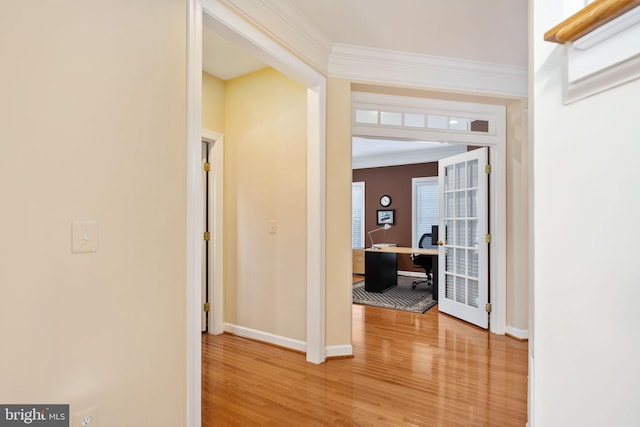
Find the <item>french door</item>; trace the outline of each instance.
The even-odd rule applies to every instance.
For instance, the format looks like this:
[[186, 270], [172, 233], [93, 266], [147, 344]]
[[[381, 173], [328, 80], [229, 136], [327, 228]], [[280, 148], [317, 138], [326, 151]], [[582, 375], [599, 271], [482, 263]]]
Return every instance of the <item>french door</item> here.
[[488, 148], [481, 148], [440, 160], [439, 164], [440, 214], [439, 252], [438, 303], [439, 310], [486, 329], [488, 328], [488, 247], [490, 239], [488, 233], [488, 176], [486, 168], [488, 164]]

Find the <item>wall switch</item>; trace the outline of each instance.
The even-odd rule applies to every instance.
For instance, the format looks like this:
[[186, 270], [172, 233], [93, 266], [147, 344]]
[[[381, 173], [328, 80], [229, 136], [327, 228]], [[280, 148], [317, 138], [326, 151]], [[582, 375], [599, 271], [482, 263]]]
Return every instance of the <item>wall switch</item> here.
[[98, 405], [94, 406], [74, 414], [72, 427], [99, 427], [98, 418]]
[[74, 220], [72, 223], [72, 253], [89, 253], [96, 252], [98, 247], [98, 231], [97, 222], [94, 220]]
[[269, 233], [272, 234], [276, 234], [277, 232], [277, 221], [275, 220], [269, 220]]

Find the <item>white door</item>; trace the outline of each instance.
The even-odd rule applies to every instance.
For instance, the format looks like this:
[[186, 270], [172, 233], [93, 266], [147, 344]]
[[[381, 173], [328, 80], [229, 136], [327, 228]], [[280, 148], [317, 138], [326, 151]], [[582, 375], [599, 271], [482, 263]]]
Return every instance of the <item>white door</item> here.
[[439, 274], [438, 278], [439, 310], [486, 329], [488, 325], [488, 314], [487, 310], [488, 296], [488, 175], [486, 169], [488, 162], [488, 148], [481, 148], [451, 157], [439, 161], [440, 215], [439, 236]]

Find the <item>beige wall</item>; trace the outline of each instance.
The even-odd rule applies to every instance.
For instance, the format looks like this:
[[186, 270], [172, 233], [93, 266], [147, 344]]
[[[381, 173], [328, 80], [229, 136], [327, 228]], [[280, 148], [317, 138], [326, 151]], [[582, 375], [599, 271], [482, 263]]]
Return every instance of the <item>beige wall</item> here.
[[326, 346], [351, 345], [352, 267], [351, 234], [351, 84], [347, 79], [328, 78], [327, 83], [326, 154], [326, 233], [327, 237], [326, 268]]
[[225, 108], [224, 109], [225, 81], [205, 72], [202, 72], [202, 128], [224, 134]]
[[507, 301], [507, 325], [519, 331], [510, 330], [506, 332], [515, 333], [529, 330], [529, 250], [530, 246], [528, 237], [529, 229], [529, 161], [527, 109], [527, 100], [522, 100], [507, 104], [507, 184]]
[[[306, 88], [273, 69], [269, 68], [225, 82], [225, 273], [225, 323], [304, 341], [306, 336], [306, 104]], [[277, 221], [277, 233], [270, 233], [270, 221]]]
[[[186, 1], [114, 0], [100, 5], [81, 0], [25, 2], [3, 2], [0, 7], [1, 49], [4, 59], [0, 79], [0, 206], [0, 337], [0, 403], [70, 403], [72, 413], [98, 404], [101, 426], [184, 426], [186, 409], [185, 240], [185, 125]], [[96, 254], [71, 254], [71, 221], [77, 219], [96, 219], [99, 226], [99, 245]]]

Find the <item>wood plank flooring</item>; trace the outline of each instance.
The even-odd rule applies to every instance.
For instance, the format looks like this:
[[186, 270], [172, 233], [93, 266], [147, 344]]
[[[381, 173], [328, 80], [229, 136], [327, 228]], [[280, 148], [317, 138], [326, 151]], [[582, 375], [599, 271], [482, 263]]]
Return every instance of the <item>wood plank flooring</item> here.
[[424, 314], [415, 314], [380, 308], [353, 305], [353, 358], [329, 360], [321, 365], [307, 363], [303, 354], [227, 334], [216, 336], [203, 334], [202, 375], [202, 410], [203, 426], [443, 426], [525, 426], [527, 418], [527, 344], [508, 337], [494, 335], [439, 312], [436, 307]]

